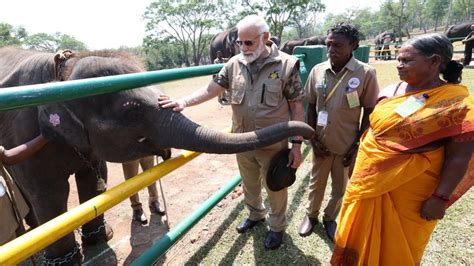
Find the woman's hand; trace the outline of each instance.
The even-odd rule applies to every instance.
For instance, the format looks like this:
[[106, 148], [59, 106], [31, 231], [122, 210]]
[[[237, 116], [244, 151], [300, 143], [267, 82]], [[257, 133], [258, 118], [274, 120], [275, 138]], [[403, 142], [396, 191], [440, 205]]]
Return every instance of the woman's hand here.
[[429, 221], [434, 220], [438, 220], [443, 218], [445, 214], [446, 206], [446, 202], [443, 200], [432, 196], [423, 202], [421, 209], [421, 217], [424, 219]]
[[173, 108], [174, 112], [175, 111], [181, 112], [186, 106], [186, 102], [183, 100], [175, 100], [166, 95], [160, 95], [158, 98], [158, 104], [163, 108]]

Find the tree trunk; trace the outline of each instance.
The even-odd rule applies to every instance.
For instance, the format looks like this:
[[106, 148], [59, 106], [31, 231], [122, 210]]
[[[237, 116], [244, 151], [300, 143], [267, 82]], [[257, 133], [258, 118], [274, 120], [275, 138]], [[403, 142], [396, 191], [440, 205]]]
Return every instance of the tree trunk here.
[[452, 13], [453, 0], [450, 0], [449, 7], [448, 9], [446, 22], [444, 31], [446, 31], [448, 28], [450, 24]]

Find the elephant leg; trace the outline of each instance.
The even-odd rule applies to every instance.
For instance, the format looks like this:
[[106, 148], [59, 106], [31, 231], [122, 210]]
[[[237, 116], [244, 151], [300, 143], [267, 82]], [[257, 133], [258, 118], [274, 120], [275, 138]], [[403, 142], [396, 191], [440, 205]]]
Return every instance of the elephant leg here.
[[[49, 184], [47, 186], [43, 186], [40, 191], [36, 191], [34, 199], [31, 202], [32, 207], [35, 211], [34, 213], [39, 223], [43, 224], [52, 219], [67, 211], [67, 201], [69, 193], [69, 184], [67, 181], [67, 177], [58, 176], [44, 181]], [[82, 262], [83, 257], [79, 246], [75, 240], [74, 232], [71, 232], [46, 248], [44, 258], [44, 264], [50, 265], [49, 264], [76, 265]], [[50, 181], [54, 179], [54, 183]]]
[[[75, 175], [79, 198], [81, 204], [103, 192], [98, 189], [98, 171], [100, 172], [100, 176], [104, 179], [105, 183], [107, 179], [107, 169], [104, 161], [92, 162], [93, 168], [85, 167], [77, 171]], [[109, 225], [105, 223], [103, 213], [89, 222], [83, 225], [81, 238], [84, 245], [93, 245], [110, 240], [113, 236], [113, 231]]]

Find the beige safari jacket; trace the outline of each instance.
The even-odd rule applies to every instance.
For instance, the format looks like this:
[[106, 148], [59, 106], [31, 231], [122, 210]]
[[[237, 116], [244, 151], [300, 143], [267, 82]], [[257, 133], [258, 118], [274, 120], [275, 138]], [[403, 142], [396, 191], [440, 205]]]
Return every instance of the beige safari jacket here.
[[[262, 60], [248, 64], [243, 58], [241, 54], [232, 57], [219, 73], [215, 81], [220, 85], [231, 91], [231, 105], [233, 110], [232, 133], [239, 133], [251, 131], [265, 127], [276, 123], [289, 121], [289, 108], [288, 101], [300, 100], [304, 97], [304, 93], [299, 75], [299, 59], [278, 50], [277, 46], [269, 41], [266, 45], [271, 47], [271, 51], [270, 55]], [[228, 84], [219, 82], [220, 79], [228, 80]]]

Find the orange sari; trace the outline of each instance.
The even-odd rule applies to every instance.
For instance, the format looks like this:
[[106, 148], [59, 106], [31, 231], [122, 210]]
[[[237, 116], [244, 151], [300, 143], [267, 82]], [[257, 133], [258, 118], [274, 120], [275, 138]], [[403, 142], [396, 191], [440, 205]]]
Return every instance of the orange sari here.
[[[403, 152], [443, 138], [464, 136], [471, 140], [474, 130], [474, 99], [470, 97], [466, 86], [447, 84], [430, 90], [393, 97], [382, 101], [376, 106], [370, 118], [371, 128], [364, 134], [358, 153], [353, 175], [350, 180], [344, 196], [342, 209], [338, 219], [338, 226], [335, 238], [335, 246], [331, 264], [336, 265], [414, 265], [420, 263], [424, 250], [437, 221], [427, 221], [420, 217], [421, 204], [435, 191], [444, 161], [444, 146], [429, 152], [411, 154]], [[420, 95], [426, 92], [429, 96], [423, 108], [404, 119], [393, 111], [411, 95]], [[470, 188], [474, 182], [474, 165], [472, 158], [469, 169], [450, 200], [455, 200]]]

